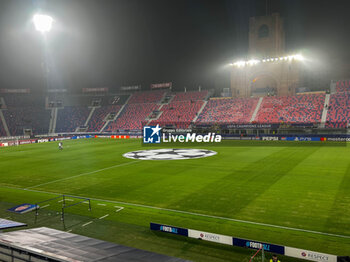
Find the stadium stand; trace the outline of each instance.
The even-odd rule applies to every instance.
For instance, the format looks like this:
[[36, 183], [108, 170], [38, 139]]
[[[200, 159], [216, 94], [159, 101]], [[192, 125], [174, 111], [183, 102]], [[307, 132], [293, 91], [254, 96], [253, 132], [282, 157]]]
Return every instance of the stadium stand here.
[[110, 105], [121, 105], [125, 104], [130, 95], [111, 95], [103, 97], [101, 105], [105, 106]]
[[48, 132], [48, 128], [50, 119], [50, 111], [45, 109], [44, 101], [45, 101], [43, 96], [31, 95], [27, 94], [23, 95], [17, 94], [15, 95], [8, 95], [4, 96], [5, 103], [7, 109], [2, 110], [11, 135], [15, 136], [24, 134], [24, 129], [31, 129], [33, 133], [38, 134], [43, 134]]
[[310, 94], [306, 95], [289, 96], [279, 97], [265, 97], [262, 103], [255, 119], [255, 122], [260, 123], [279, 123], [283, 122], [292, 123], [316, 123], [320, 122], [322, 114], [322, 110], [324, 105], [325, 95], [323, 94]]
[[163, 112], [158, 119], [151, 122], [151, 124], [170, 125], [175, 126], [179, 128], [187, 128], [193, 120], [204, 102], [202, 101], [192, 101], [186, 100], [184, 101], [177, 101], [173, 102], [173, 101], [169, 104], [163, 106], [160, 110]]
[[21, 107], [17, 108], [9, 108], [6, 110], [2, 110], [11, 135], [13, 136], [24, 135], [23, 129], [32, 129], [32, 132], [36, 134], [43, 134], [48, 133], [48, 129], [50, 118], [50, 111], [43, 108], [29, 107]]
[[339, 92], [350, 92], [350, 80], [340, 80], [336, 82], [336, 91]]
[[[185, 128], [197, 117], [196, 123], [249, 123], [255, 110], [256, 116], [253, 122], [260, 123], [280, 123], [284, 122], [297, 123], [320, 123], [325, 99], [325, 94], [306, 94], [293, 96], [275, 97], [264, 97], [258, 111], [257, 107], [259, 98], [245, 98], [211, 99], [207, 103], [203, 100], [208, 96], [208, 91], [202, 91], [171, 93], [167, 93], [170, 98], [164, 105], [160, 104], [166, 93], [164, 89], [155, 91], [137, 92], [130, 96], [126, 95], [80, 96], [76, 95], [67, 98], [63, 95], [55, 99], [62, 99], [62, 108], [58, 109], [56, 128], [56, 132], [74, 132], [76, 128], [84, 125], [90, 113], [93, 102], [97, 102], [93, 113], [88, 124], [87, 132], [99, 132], [104, 125], [106, 116], [111, 113], [117, 113], [122, 109], [116, 120], [110, 122], [104, 131], [113, 132], [120, 130], [140, 130], [142, 122], [146, 122], [152, 111], [158, 119], [150, 122], [152, 124], [170, 125]], [[4, 95], [4, 103], [2, 111], [11, 135], [23, 135], [23, 129], [27, 128], [32, 130], [34, 134], [43, 134], [48, 132], [51, 114], [49, 109], [45, 109], [45, 100], [43, 96], [29, 95], [11, 95]], [[340, 92], [331, 95], [328, 107], [328, 112], [326, 120], [326, 128], [347, 127], [350, 117], [350, 92]], [[337, 81], [337, 91], [348, 90], [350, 81]], [[0, 136], [6, 136], [4, 128], [0, 122]], [[201, 108], [203, 109], [197, 119]], [[55, 98], [51, 97], [48, 101]]]
[[58, 111], [56, 127], [56, 132], [74, 132], [77, 127], [84, 125], [85, 122], [89, 114], [90, 110], [88, 107], [78, 106], [68, 106], [63, 109], [59, 109]]
[[328, 107], [328, 111], [326, 123], [326, 127], [331, 128], [344, 128], [348, 126], [350, 118], [350, 93], [336, 93], [331, 95]]
[[160, 101], [164, 95], [166, 91], [164, 90], [157, 90], [155, 91], [137, 92], [133, 94], [128, 103], [130, 104], [141, 103], [155, 103]]
[[4, 128], [3, 125], [2, 121], [0, 121], [0, 137], [6, 136], [6, 133]]
[[88, 131], [91, 132], [99, 132], [105, 123], [104, 119], [105, 119], [107, 115], [113, 112], [114, 113], [118, 113], [122, 106], [120, 105], [111, 105], [109, 106], [105, 106], [97, 108], [95, 110], [88, 124]]
[[143, 122], [148, 115], [153, 111], [157, 109], [158, 109], [159, 105], [155, 103], [138, 103], [136, 104], [127, 104], [121, 113], [117, 120], [110, 123], [108, 125], [104, 131], [110, 132], [118, 130], [141, 130], [142, 126], [142, 120]]
[[258, 102], [258, 98], [234, 98], [230, 99], [210, 99], [195, 123], [210, 123], [214, 122], [227, 123], [249, 123], [249, 122], [256, 107]]
[[204, 100], [208, 94], [208, 91], [192, 91], [190, 92], [186, 92], [176, 93], [174, 98], [173, 98], [172, 102], [181, 101], [189, 101]]

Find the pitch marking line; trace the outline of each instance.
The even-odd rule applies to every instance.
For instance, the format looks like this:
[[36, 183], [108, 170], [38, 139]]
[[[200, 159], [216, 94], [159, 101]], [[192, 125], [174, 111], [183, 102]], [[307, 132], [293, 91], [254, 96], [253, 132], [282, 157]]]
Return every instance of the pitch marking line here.
[[109, 216], [109, 214], [107, 214], [103, 216], [98, 219], [102, 219]]
[[[65, 199], [65, 201], [73, 201], [75, 200], [69, 199]], [[63, 202], [63, 200], [59, 200], [58, 202], [61, 203], [59, 202]]]
[[92, 221], [90, 221], [86, 223], [81, 226], [84, 227], [94, 222]]
[[113, 207], [117, 208], [116, 212], [118, 212], [124, 209], [124, 207], [116, 206]]
[[106, 206], [106, 204], [99, 203], [96, 205], [105, 206]]
[[42, 209], [47, 207], [51, 205], [49, 204], [46, 205], [38, 208]]
[[[160, 210], [176, 213], [185, 214], [203, 217], [230, 221], [247, 224], [257, 225], [259, 226], [275, 228], [288, 230], [302, 232], [315, 234], [341, 238], [350, 239], [350, 235], [344, 235], [329, 233], [318, 231], [304, 229], [289, 227], [270, 224], [250, 221], [243, 220], [231, 218], [204, 214], [178, 210], [158, 207], [146, 205], [132, 203], [117, 201], [86, 197], [90, 199], [91, 200], [107, 202], [116, 204], [120, 204], [145, 208]], [[18, 190], [22, 190], [32, 192], [42, 193], [56, 195], [60, 195], [62, 194], [51, 192], [38, 190], [34, 190], [23, 188], [12, 187], [6, 186], [0, 186], [0, 187]], [[76, 196], [79, 197], [84, 197], [86, 196]]]
[[116, 165], [115, 165], [97, 170], [85, 173], [80, 174], [73, 176], [59, 179], [51, 181], [44, 183], [39, 184], [34, 186], [27, 187], [26, 189], [30, 189], [39, 187], [45, 185], [46, 185], [54, 183], [71, 179], [82, 176], [98, 173], [102, 171], [108, 170], [111, 169], [118, 167], [129, 165], [138, 162], [142, 161], [140, 160], [135, 160], [137, 161], [133, 161]]

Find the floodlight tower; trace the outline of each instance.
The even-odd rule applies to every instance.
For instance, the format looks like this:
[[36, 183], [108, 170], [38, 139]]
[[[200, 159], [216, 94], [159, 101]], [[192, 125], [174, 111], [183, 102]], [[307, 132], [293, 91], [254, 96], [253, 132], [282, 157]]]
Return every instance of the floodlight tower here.
[[33, 16], [32, 21], [36, 31], [40, 33], [41, 33], [43, 45], [42, 58], [41, 60], [44, 73], [46, 80], [46, 88], [49, 89], [49, 71], [50, 73], [49, 66], [49, 58], [48, 53], [49, 55], [48, 49], [47, 34], [51, 31], [53, 22], [54, 21], [52, 17], [48, 15], [39, 13], [38, 13]]
[[51, 31], [53, 20], [54, 19], [50, 16], [42, 14], [35, 14], [33, 17], [33, 22], [36, 30], [40, 32], [41, 33], [47, 33]]
[[[43, 71], [45, 71], [43, 73], [46, 83], [46, 87], [48, 91], [50, 86], [49, 76], [50, 72], [49, 63], [49, 55], [47, 38], [47, 34], [51, 31], [54, 20], [51, 16], [44, 14], [38, 13], [33, 16], [32, 21], [36, 31], [40, 33], [42, 37], [42, 42], [43, 46], [41, 62]], [[49, 133], [51, 133], [54, 131], [51, 126], [51, 122], [50, 121]]]

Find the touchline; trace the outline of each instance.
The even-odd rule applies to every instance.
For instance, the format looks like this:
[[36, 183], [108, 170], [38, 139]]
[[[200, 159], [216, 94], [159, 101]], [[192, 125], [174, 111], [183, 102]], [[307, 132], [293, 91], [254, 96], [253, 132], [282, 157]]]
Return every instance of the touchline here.
[[162, 141], [165, 142], [178, 142], [182, 143], [191, 142], [198, 142], [198, 143], [202, 142], [206, 143], [211, 142], [221, 142], [222, 138], [222, 136], [214, 133], [209, 133], [206, 135], [198, 135], [195, 133], [188, 133], [185, 135], [174, 135], [170, 133], [167, 134], [163, 133], [163, 136]]

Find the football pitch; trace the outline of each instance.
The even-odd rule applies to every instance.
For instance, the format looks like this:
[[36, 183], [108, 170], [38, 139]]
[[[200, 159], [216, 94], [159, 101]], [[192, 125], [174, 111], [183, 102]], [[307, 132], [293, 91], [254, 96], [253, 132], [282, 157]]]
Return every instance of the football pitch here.
[[[324, 146], [318, 143], [313, 144], [278, 142], [270, 143], [262, 141], [225, 141], [219, 146], [201, 144], [192, 147], [217, 151], [216, 155], [201, 159], [148, 161], [123, 158], [124, 153], [137, 150], [152, 149], [141, 145], [141, 140], [82, 139], [64, 141], [64, 149], [60, 151], [56, 142], [0, 148], [0, 217], [26, 222], [30, 227], [47, 226], [147, 250], [196, 261], [247, 261], [255, 251], [206, 242], [149, 230], [149, 223], [153, 222], [289, 246], [338, 255], [350, 255], [350, 146]], [[88, 211], [88, 205], [82, 203], [66, 210], [65, 226], [60, 219], [60, 204], [56, 200], [47, 202], [36, 220], [33, 212], [21, 215], [11, 213], [5, 210], [13, 206], [24, 203], [36, 203], [59, 195], [64, 194], [91, 198], [92, 210]], [[283, 261], [295, 261], [290, 258], [283, 258]], [[166, 148], [164, 144], [155, 148]], [[74, 204], [75, 199], [69, 199]]]

